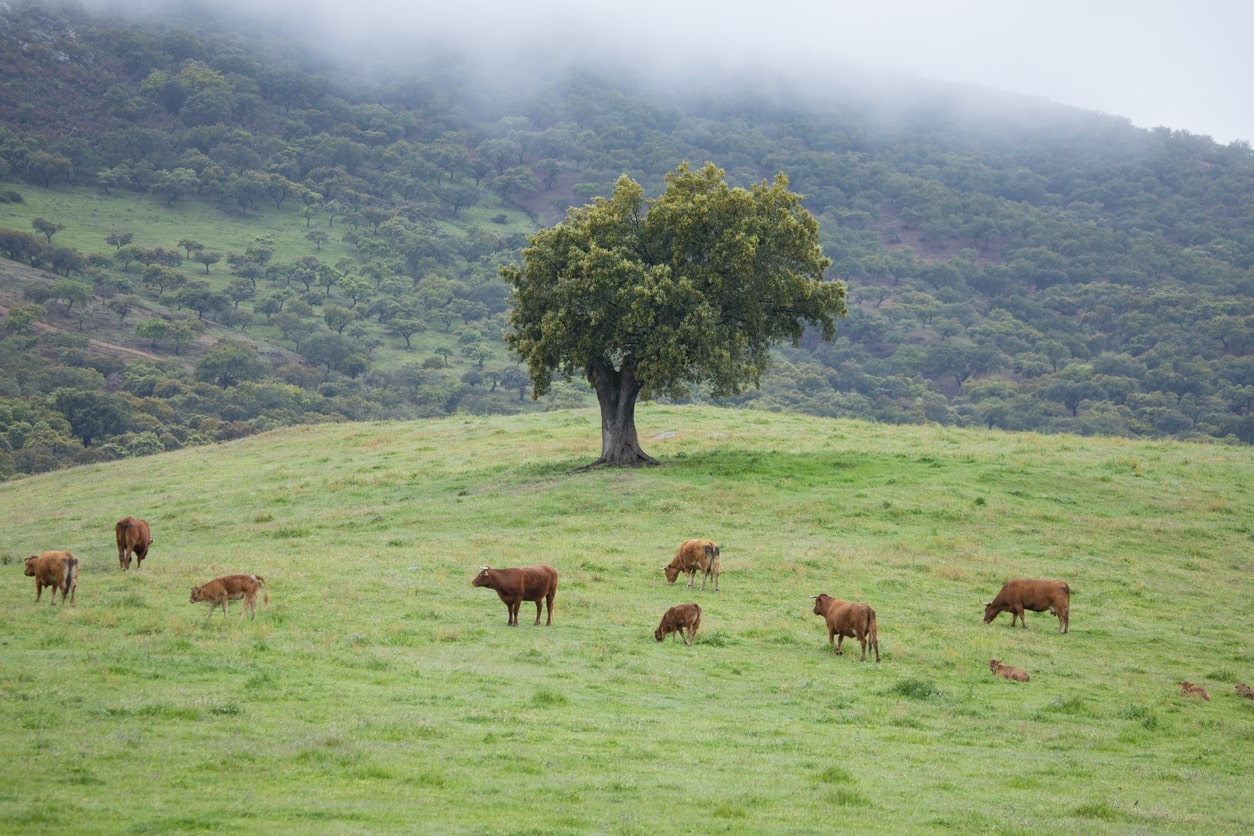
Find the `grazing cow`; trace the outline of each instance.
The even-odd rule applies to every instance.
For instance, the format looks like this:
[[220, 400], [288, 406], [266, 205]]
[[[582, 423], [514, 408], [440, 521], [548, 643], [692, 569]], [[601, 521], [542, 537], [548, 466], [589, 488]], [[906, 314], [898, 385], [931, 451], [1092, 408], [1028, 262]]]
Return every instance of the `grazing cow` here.
[[1202, 687], [1186, 681], [1179, 682], [1181, 690], [1181, 695], [1185, 697], [1197, 697], [1210, 702], [1210, 697], [1207, 691]]
[[136, 560], [137, 570], [142, 566], [142, 561], [146, 558], [149, 547], [153, 542], [148, 523], [141, 519], [128, 516], [118, 521], [115, 526], [115, 532], [120, 568], [125, 571], [129, 568], [133, 555]]
[[673, 584], [681, 572], [689, 575], [688, 588], [693, 587], [697, 571], [703, 572], [703, 583], [701, 589], [704, 590], [707, 580], [713, 575], [714, 591], [718, 591], [719, 574], [721, 567], [720, 550], [718, 545], [707, 539], [690, 539], [683, 542], [670, 563], [662, 567], [668, 583]]
[[681, 635], [687, 645], [691, 646], [696, 633], [699, 628], [701, 615], [701, 608], [695, 603], [686, 603], [671, 607], [664, 615], [654, 634], [657, 642], [662, 642], [669, 633], [673, 642], [675, 634]]
[[874, 610], [866, 603], [853, 603], [833, 598], [826, 594], [811, 597], [815, 600], [813, 614], [824, 616], [829, 633], [829, 642], [836, 654], [843, 655], [842, 645], [844, 637], [857, 638], [862, 648], [861, 662], [866, 660], [868, 642], [874, 650], [876, 663], [880, 662], [876, 616]]
[[[210, 603], [209, 617], [220, 605], [226, 618], [228, 601], [244, 599], [240, 617], [249, 612], [251, 618], [255, 618], [257, 592], [264, 590], [265, 580], [262, 576], [247, 574], [234, 574], [217, 578], [197, 587], [191, 589], [190, 603], [206, 601]], [[264, 604], [268, 606], [269, 600], [268, 591], [264, 591]]]
[[484, 566], [471, 582], [474, 587], [484, 587], [495, 590], [508, 609], [508, 626], [518, 626], [518, 616], [521, 603], [525, 601], [535, 601], [537, 610], [535, 624], [539, 625], [542, 603], [547, 605], [547, 627], [552, 625], [552, 607], [557, 588], [558, 574], [555, 568], [540, 564], [531, 567], [496, 569]]
[[1069, 632], [1069, 604], [1070, 590], [1067, 583], [1057, 580], [1017, 579], [1006, 582], [992, 602], [985, 603], [984, 623], [991, 623], [1000, 613], [1008, 611], [1012, 613], [1012, 628], [1018, 619], [1026, 630], [1025, 610], [1036, 612], [1048, 611], [1059, 619], [1059, 633]]
[[79, 561], [68, 550], [45, 551], [40, 555], [27, 557], [24, 562], [25, 566], [24, 574], [35, 578], [37, 594], [36, 602], [40, 601], [43, 587], [52, 587], [51, 604], [55, 605], [57, 592], [61, 591], [61, 601], [64, 606], [68, 594], [70, 604], [74, 605], [79, 567]]
[[999, 660], [992, 659], [989, 664], [991, 672], [996, 675], [1013, 681], [1022, 682], [1028, 682], [1030, 678], [1027, 672], [1021, 668], [1002, 664]]
[[1242, 683], [1235, 686], [1236, 693], [1241, 696], [1254, 700], [1254, 690], [1249, 685]]

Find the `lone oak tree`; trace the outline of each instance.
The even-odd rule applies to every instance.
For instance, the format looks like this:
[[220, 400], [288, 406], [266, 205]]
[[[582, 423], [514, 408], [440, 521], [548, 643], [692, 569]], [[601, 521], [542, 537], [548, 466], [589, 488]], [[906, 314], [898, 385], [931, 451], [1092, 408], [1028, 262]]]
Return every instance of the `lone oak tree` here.
[[684, 164], [667, 176], [663, 195], [647, 202], [640, 185], [623, 175], [610, 196], [570, 211], [561, 223], [530, 236], [521, 264], [501, 267], [501, 274], [514, 288], [506, 343], [527, 362], [534, 398], [547, 392], [556, 373], [568, 380], [580, 372], [597, 393], [602, 419], [602, 453], [590, 467], [657, 464], [640, 446], [634, 419], [636, 400], [656, 396], [685, 397], [695, 385], [706, 384], [715, 396], [735, 395], [747, 384], [757, 385], [769, 362], [771, 345], [786, 339], [796, 345], [808, 325], [819, 328], [824, 339], [834, 338], [835, 318], [846, 315], [844, 284], [822, 279], [830, 260], [821, 255], [817, 225], [781, 173], [770, 186], [765, 181], [748, 189], [728, 187], [722, 170], [709, 163], [696, 172]]

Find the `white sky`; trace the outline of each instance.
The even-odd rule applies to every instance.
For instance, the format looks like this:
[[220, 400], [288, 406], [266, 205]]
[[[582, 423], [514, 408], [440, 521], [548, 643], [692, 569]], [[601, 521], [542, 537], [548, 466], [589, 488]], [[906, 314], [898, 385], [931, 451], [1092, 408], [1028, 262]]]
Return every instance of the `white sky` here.
[[[583, 0], [222, 0], [254, 11], [269, 7], [279, 18], [315, 26], [328, 43], [345, 42], [367, 50], [391, 39], [411, 40], [441, 32], [441, 36], [500, 57], [522, 47], [527, 54], [560, 55], [569, 50], [609, 56], [630, 52], [634, 60], [681, 67], [690, 59], [707, 72], [711, 64], [760, 63], [820, 75], [841, 59], [937, 81], [975, 83], [1126, 118], [1141, 128], [1161, 126], [1207, 135], [1224, 144], [1240, 139], [1254, 143], [1254, 0], [928, 0]], [[682, 68], [671, 75], [681, 84]]]

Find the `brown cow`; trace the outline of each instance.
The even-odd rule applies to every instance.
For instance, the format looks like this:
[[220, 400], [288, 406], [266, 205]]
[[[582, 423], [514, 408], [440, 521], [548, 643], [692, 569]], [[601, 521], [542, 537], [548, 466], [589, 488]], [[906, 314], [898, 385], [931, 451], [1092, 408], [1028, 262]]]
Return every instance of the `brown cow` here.
[[691, 646], [696, 633], [699, 628], [701, 615], [701, 608], [695, 603], [686, 603], [671, 607], [664, 615], [654, 634], [657, 642], [662, 642], [669, 633], [674, 641], [674, 634], [680, 635], [687, 645]]
[[43, 587], [52, 587], [51, 604], [55, 605], [57, 592], [61, 591], [61, 601], [64, 606], [68, 594], [70, 604], [74, 605], [79, 568], [79, 561], [67, 550], [45, 551], [40, 555], [27, 557], [24, 562], [25, 566], [24, 574], [35, 578], [37, 594], [36, 602], [40, 601]]
[[1179, 682], [1181, 690], [1181, 695], [1185, 697], [1198, 697], [1206, 701], [1210, 701], [1210, 697], [1207, 691], [1202, 687], [1186, 681]]
[[137, 561], [136, 566], [138, 570], [147, 555], [149, 547], [153, 542], [148, 523], [144, 520], [128, 516], [118, 521], [115, 525], [115, 532], [120, 568], [125, 571], [129, 568], [133, 556]]
[[842, 645], [844, 637], [858, 638], [862, 648], [862, 655], [860, 661], [866, 661], [867, 644], [871, 645], [875, 653], [875, 662], [880, 662], [876, 616], [874, 610], [865, 603], [853, 603], [833, 598], [826, 594], [811, 597], [815, 600], [813, 614], [824, 616], [829, 633], [829, 642], [836, 654], [843, 655]]
[[[190, 603], [206, 601], [210, 603], [209, 617], [220, 605], [226, 618], [228, 601], [244, 599], [241, 619], [245, 613], [251, 613], [251, 618], [255, 618], [257, 592], [265, 588], [265, 580], [262, 576], [247, 574], [234, 574], [217, 578], [191, 590]], [[269, 600], [268, 591], [264, 591], [264, 604], [268, 606]]]
[[662, 567], [668, 584], [673, 584], [681, 572], [689, 575], [688, 588], [693, 587], [697, 571], [703, 572], [703, 583], [701, 589], [704, 590], [707, 580], [713, 575], [714, 591], [718, 591], [719, 575], [721, 567], [720, 550], [718, 545], [707, 539], [690, 539], [683, 542], [669, 564]]
[[1235, 686], [1236, 693], [1249, 699], [1254, 699], [1254, 690], [1249, 685], [1242, 683]]
[[993, 601], [982, 604], [985, 608], [984, 623], [991, 623], [1000, 613], [1008, 611], [1012, 613], [1012, 628], [1018, 619], [1026, 630], [1025, 610], [1036, 612], [1048, 611], [1059, 619], [1059, 633], [1069, 632], [1069, 604], [1070, 590], [1067, 583], [1057, 580], [1015, 579], [1005, 583]]
[[535, 601], [537, 610], [535, 625], [540, 623], [542, 603], [547, 605], [547, 627], [552, 625], [552, 608], [558, 581], [558, 572], [550, 566], [541, 564], [530, 567], [497, 569], [484, 566], [471, 582], [473, 586], [494, 589], [508, 608], [508, 626], [518, 626], [519, 609], [523, 601]]
[[1022, 682], [1027, 682], [1031, 679], [1026, 671], [1021, 668], [1002, 664], [999, 660], [991, 659], [989, 665], [991, 671], [996, 675], [1013, 681]]

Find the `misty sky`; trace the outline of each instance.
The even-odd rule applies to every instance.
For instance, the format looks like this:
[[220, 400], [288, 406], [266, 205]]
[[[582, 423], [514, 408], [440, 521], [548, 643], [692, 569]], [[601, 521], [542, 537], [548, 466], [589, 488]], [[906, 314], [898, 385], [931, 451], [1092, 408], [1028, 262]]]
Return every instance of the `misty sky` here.
[[327, 28], [326, 41], [347, 41], [367, 50], [385, 40], [439, 35], [500, 57], [515, 51], [552, 57], [593, 55], [670, 68], [670, 76], [679, 84], [690, 60], [702, 71], [742, 64], [764, 64], [821, 81], [844, 60], [936, 81], [976, 83], [1130, 119], [1138, 127], [1162, 126], [1207, 135], [1224, 144], [1239, 139], [1254, 142], [1254, 45], [1254, 2], [1239, 0], [901, 0], [642, 0], [608, 3], [584, 0], [438, 0], [227, 0], [255, 10], [270, 3], [280, 16]]

